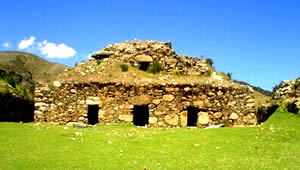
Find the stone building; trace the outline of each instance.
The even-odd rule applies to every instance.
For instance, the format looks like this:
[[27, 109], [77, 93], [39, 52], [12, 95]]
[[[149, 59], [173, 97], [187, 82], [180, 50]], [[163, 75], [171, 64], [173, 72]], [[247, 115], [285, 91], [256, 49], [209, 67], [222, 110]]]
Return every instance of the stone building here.
[[[167, 75], [172, 73], [174, 69], [178, 69], [182, 74], [182, 76], [191, 77], [192, 81], [180, 81], [161, 79], [154, 81], [148, 79], [144, 80], [124, 81], [122, 79], [106, 81], [55, 81], [51, 83], [37, 84], [35, 91], [35, 120], [39, 122], [55, 122], [61, 124], [65, 124], [69, 122], [81, 122], [91, 124], [106, 123], [132, 122], [138, 126], [165, 127], [179, 127], [193, 126], [204, 127], [217, 124], [240, 125], [256, 125], [256, 120], [253, 91], [250, 87], [237, 84], [230, 81], [221, 80], [218, 84], [216, 81], [197, 81], [193, 76], [200, 76], [205, 74], [210, 68], [204, 59], [177, 55], [171, 46], [171, 42], [139, 41], [135, 41], [109, 45], [93, 55], [93, 60], [87, 63], [97, 60], [107, 60], [116, 61], [129, 64], [142, 70], [146, 70], [152, 62], [158, 62], [163, 66]], [[89, 76], [84, 73], [83, 77]], [[87, 68], [92, 69], [89, 64]]]

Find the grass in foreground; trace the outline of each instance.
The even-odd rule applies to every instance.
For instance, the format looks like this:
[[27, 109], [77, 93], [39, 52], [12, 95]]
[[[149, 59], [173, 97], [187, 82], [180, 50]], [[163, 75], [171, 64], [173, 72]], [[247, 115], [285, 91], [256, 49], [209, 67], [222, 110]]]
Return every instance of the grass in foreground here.
[[6, 123], [0, 123], [0, 169], [99, 169], [143, 169], [145, 166], [148, 169], [300, 169], [300, 158], [299, 154], [300, 148], [300, 116], [288, 113], [280, 108], [264, 125], [256, 127], [238, 128], [204, 129], [198, 129], [176, 128], [170, 129], [146, 128], [137, 128], [131, 124], [109, 125], [99, 125], [93, 128], [79, 129], [47, 124], [38, 125], [32, 124]]

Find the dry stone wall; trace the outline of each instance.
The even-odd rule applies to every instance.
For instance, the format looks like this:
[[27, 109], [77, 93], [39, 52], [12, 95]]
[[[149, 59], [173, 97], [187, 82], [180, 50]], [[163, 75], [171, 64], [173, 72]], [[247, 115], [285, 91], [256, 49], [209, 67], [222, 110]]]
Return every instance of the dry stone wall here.
[[174, 49], [173, 49], [170, 41], [164, 42], [159, 42], [151, 40], [139, 41], [141, 40], [133, 40], [135, 41], [119, 43], [111, 44], [105, 47], [93, 55], [92, 57], [97, 59], [102, 58], [106, 56], [110, 58], [116, 59], [125, 63], [129, 63], [134, 66], [138, 67], [140, 62], [158, 62], [164, 67], [165, 71], [169, 72], [173, 72], [176, 68], [179, 72], [184, 75], [202, 75], [206, 73], [209, 69], [209, 67], [204, 58], [194, 58], [186, 56], [181, 56], [176, 54]]
[[257, 123], [254, 106], [254, 97], [250, 88], [246, 86], [222, 86], [210, 84], [148, 84], [142, 85], [115, 83], [70, 83], [72, 82], [64, 83], [56, 82], [49, 84], [37, 84], [35, 91], [35, 121], [40, 122], [55, 122], [61, 124], [65, 124], [69, 122], [79, 122], [88, 123], [88, 105], [99, 105], [98, 119], [99, 123], [109, 123], [132, 122], [134, 118], [133, 110], [137, 106], [148, 106], [149, 112], [149, 122], [148, 126], [157, 127], [186, 127], [189, 115], [188, 108], [192, 106], [198, 109], [197, 127], [204, 127], [228, 122], [230, 126], [235, 125], [254, 125]]
[[279, 104], [284, 101], [291, 103], [294, 103], [300, 111], [300, 78], [295, 79], [297, 80], [286, 80], [281, 82], [280, 86], [273, 95], [272, 97], [274, 103]]

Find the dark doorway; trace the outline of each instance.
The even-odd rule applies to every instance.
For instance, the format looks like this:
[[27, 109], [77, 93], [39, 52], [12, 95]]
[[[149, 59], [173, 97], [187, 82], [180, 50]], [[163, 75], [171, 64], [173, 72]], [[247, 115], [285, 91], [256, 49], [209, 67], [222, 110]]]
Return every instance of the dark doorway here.
[[98, 116], [99, 106], [97, 105], [88, 105], [88, 124], [94, 125], [94, 124], [98, 123]]
[[133, 111], [133, 121], [134, 125], [139, 126], [144, 126], [148, 124], [149, 122], [149, 111], [148, 106], [139, 106], [135, 105]]
[[139, 62], [140, 66], [139, 69], [144, 71], [148, 71], [147, 70], [150, 64], [150, 62]]
[[190, 106], [190, 107], [187, 108], [188, 114], [187, 122], [187, 126], [197, 126], [198, 113], [200, 110], [199, 108]]

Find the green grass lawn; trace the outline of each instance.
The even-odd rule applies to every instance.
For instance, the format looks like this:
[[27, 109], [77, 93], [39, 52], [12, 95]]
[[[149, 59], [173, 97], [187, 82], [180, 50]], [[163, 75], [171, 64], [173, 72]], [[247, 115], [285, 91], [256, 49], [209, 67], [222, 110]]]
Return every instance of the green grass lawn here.
[[175, 128], [171, 129], [145, 128], [138, 128], [130, 124], [110, 125], [99, 125], [92, 128], [80, 129], [48, 124], [36, 125], [32, 123], [27, 124], [13, 123], [0, 123], [0, 169], [142, 169], [145, 167], [157, 170], [162, 169], [300, 169], [300, 116], [288, 113], [280, 109], [263, 125], [256, 127], [236, 128], [202, 129]]

